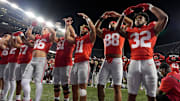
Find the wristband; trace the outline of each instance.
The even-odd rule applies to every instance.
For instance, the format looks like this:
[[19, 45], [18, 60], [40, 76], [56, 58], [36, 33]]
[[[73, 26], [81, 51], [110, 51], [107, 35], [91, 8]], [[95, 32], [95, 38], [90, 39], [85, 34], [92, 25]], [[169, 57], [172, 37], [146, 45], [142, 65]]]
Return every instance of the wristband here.
[[121, 15], [121, 16], [125, 16], [124, 11]]
[[22, 36], [23, 38], [24, 34], [23, 32], [19, 34], [21, 35], [19, 36]]
[[86, 21], [91, 21], [90, 18], [86, 18]]
[[149, 4], [149, 10], [151, 11], [154, 6], [151, 4]]
[[12, 35], [12, 39], [15, 39], [17, 37], [13, 36]]

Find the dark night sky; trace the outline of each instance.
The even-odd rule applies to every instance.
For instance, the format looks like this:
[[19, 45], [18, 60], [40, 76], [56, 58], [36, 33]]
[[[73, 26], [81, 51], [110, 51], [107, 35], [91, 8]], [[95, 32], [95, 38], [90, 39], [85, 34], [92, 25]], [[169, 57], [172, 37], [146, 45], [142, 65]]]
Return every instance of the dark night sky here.
[[[63, 17], [72, 16], [74, 19], [74, 25], [77, 32], [78, 30], [78, 26], [84, 23], [82, 19], [76, 15], [76, 13], [81, 12], [85, 13], [93, 20], [94, 24], [98, 18], [103, 14], [103, 12], [112, 10], [116, 11], [120, 13], [125, 9], [130, 6], [135, 5], [139, 3], [148, 2], [160, 8], [165, 11], [168, 15], [169, 17], [169, 21], [165, 31], [161, 33], [157, 41], [157, 45], [174, 42], [175, 41], [180, 41], [180, 25], [179, 27], [180, 19], [180, 9], [179, 4], [180, 6], [180, 1], [178, 0], [122, 0], [74, 0], [10, 0], [8, 1], [14, 2], [19, 5], [19, 6], [25, 10], [31, 10], [38, 16], [42, 16], [46, 19], [48, 19], [55, 22], [56, 21], [64, 22], [61, 20]], [[96, 44], [95, 46], [97, 49], [99, 44]], [[98, 38], [96, 42], [97, 43], [99, 43], [99, 38]]]

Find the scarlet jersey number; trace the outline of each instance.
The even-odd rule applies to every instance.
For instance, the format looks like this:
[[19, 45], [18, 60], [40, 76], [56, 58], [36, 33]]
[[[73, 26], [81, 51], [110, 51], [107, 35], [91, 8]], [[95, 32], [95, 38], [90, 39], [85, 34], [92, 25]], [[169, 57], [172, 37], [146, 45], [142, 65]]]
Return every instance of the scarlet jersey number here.
[[20, 54], [21, 54], [25, 55], [27, 51], [28, 47], [27, 45], [22, 45], [20, 51], [19, 55]]
[[15, 52], [17, 48], [13, 48], [11, 49], [9, 54], [15, 54]]
[[[151, 42], [147, 42], [145, 43], [146, 40], [150, 40], [151, 38], [151, 32], [149, 31], [143, 31], [139, 33], [136, 32], [130, 35], [130, 38], [134, 37], [133, 41], [134, 39], [134, 42], [136, 42], [134, 45], [133, 43], [131, 47], [134, 48], [142, 47], [146, 47], [150, 48], [151, 46]], [[146, 33], [146, 36], [145, 36], [142, 35], [145, 35]], [[142, 37], [139, 36], [144, 36]]]
[[76, 51], [74, 52], [79, 53], [83, 53], [83, 44], [84, 40], [80, 40], [82, 41], [77, 41]]
[[63, 50], [64, 48], [64, 46], [65, 40], [60, 40], [62, 41], [58, 42], [57, 46], [57, 50]]
[[36, 42], [34, 46], [34, 48], [43, 49], [44, 49], [45, 45], [45, 43], [41, 41], [44, 41], [42, 40], [38, 40], [40, 39], [36, 40]]
[[4, 49], [2, 52], [2, 56], [7, 56], [8, 54], [8, 49]]
[[110, 46], [110, 45], [114, 46], [118, 46], [119, 44], [119, 39], [120, 35], [117, 33], [113, 33], [112, 35], [110, 34], [106, 34], [105, 37], [106, 46]]

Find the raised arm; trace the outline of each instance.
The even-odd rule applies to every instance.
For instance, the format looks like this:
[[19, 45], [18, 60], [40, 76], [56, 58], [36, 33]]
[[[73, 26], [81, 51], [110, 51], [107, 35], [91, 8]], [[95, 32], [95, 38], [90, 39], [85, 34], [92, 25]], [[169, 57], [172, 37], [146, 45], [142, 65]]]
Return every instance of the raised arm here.
[[67, 26], [68, 28], [69, 26], [70, 36], [74, 38], [77, 36], [74, 29], [72, 25], [73, 21], [71, 17], [66, 18], [68, 19], [67, 24], [66, 22]]
[[9, 43], [10, 38], [11, 40], [11, 35], [7, 34], [3, 36], [0, 40], [0, 48], [3, 49], [7, 48]]
[[73, 22], [71, 17], [66, 18], [62, 19], [65, 21], [65, 39], [70, 43], [75, 44], [75, 35], [74, 37], [75, 33], [74, 29], [71, 24], [73, 23], [71, 22]]
[[53, 28], [49, 27], [47, 27], [50, 33], [51, 33], [50, 37], [50, 41], [53, 42], [56, 40], [56, 32]]
[[95, 25], [96, 31], [97, 36], [101, 38], [103, 38], [103, 32], [101, 28], [100, 28], [102, 23], [104, 20], [105, 19], [109, 18], [108, 17], [107, 12], [105, 12], [97, 21]]
[[[129, 18], [126, 16], [125, 17], [123, 13], [123, 15], [118, 13], [114, 11], [110, 11], [108, 12], [107, 12], [110, 17], [115, 17], [119, 18], [118, 21], [118, 22], [122, 20], [122, 23], [125, 24], [126, 27], [131, 27], [133, 24], [133, 20]], [[123, 16], [123, 17], [122, 18], [122, 16]]]
[[163, 31], [167, 24], [168, 20], [168, 16], [164, 11], [159, 8], [152, 5], [153, 4], [145, 3], [141, 3], [143, 4], [138, 4], [137, 7], [143, 7], [144, 8], [143, 11], [145, 11], [149, 9], [157, 18], [158, 19], [157, 23], [154, 28], [154, 30], [157, 36], [158, 35], [159, 35], [160, 32]]
[[3, 38], [1, 38], [0, 43], [0, 47], [1, 49], [5, 49], [7, 46], [5, 44], [5, 39]]
[[[119, 33], [121, 35], [125, 37], [127, 37], [126, 31], [125, 31], [127, 27], [132, 27], [133, 23], [133, 21], [129, 18], [124, 15], [122, 15], [114, 11], [110, 11], [109, 13], [111, 17], [118, 17], [119, 18], [117, 22], [116, 29]], [[124, 23], [125, 25], [122, 27], [122, 26]]]
[[120, 17], [119, 18], [117, 22], [116, 30], [118, 31], [121, 36], [126, 37], [127, 37], [126, 28], [127, 27], [122, 27], [122, 26], [125, 16], [124, 15]]
[[86, 14], [82, 13], [78, 13], [78, 15], [82, 16], [84, 20], [85, 19], [86, 20], [88, 25], [90, 29], [90, 39], [94, 45], [96, 38], [96, 30], [95, 26], [92, 21]]
[[22, 39], [22, 42], [30, 47], [34, 47], [33, 41], [32, 43], [29, 39], [26, 40]]
[[33, 27], [32, 26], [28, 27], [28, 28], [25, 34], [26, 34], [27, 37], [31, 40], [35, 40], [35, 37], [32, 33]]
[[158, 20], [156, 25], [154, 29], [157, 36], [161, 31], [163, 31], [164, 30], [167, 24], [168, 20], [168, 15], [163, 11], [159, 8], [154, 6], [153, 5], [152, 9], [149, 10], [156, 16]]
[[12, 36], [12, 37], [11, 41], [10, 39], [11, 47], [20, 48], [22, 43], [22, 41], [20, 37], [18, 36]]

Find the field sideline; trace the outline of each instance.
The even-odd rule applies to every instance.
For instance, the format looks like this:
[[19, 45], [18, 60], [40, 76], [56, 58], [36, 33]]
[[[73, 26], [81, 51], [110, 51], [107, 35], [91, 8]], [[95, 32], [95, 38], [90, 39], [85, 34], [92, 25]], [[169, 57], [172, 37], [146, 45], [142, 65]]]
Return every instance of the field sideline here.
[[[53, 101], [54, 99], [53, 85], [51, 84], [43, 84], [43, 89], [44, 87], [43, 93], [41, 99], [41, 101]], [[88, 87], [87, 90], [88, 95], [87, 97], [87, 101], [98, 101], [97, 94], [97, 88]], [[112, 88], [107, 88], [105, 89], [106, 93], [105, 101], [113, 101], [114, 97], [113, 99], [114, 94], [113, 96], [114, 93]], [[147, 99], [144, 91], [139, 90], [137, 98], [137, 101], [147, 101]], [[122, 89], [122, 101], [127, 101], [128, 93], [127, 94], [127, 89]], [[33, 100], [34, 101], [35, 95], [35, 87], [34, 83], [31, 83], [31, 97]], [[63, 94], [61, 93], [60, 101], [63, 101]], [[72, 101], [72, 93], [71, 91], [70, 97], [70, 101]]]

